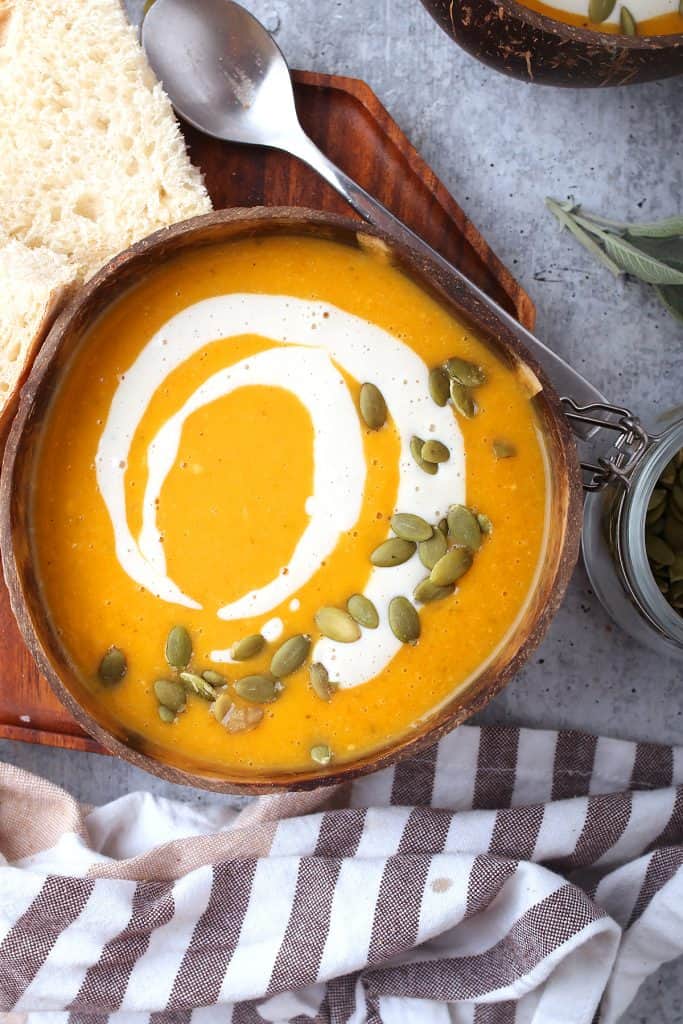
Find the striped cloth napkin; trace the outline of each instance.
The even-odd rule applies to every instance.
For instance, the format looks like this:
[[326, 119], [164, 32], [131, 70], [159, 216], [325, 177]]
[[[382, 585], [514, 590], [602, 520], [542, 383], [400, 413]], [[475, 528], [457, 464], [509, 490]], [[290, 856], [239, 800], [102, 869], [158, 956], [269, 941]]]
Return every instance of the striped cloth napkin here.
[[413, 761], [337, 788], [259, 799], [238, 813], [217, 801], [199, 809], [136, 792], [95, 810], [81, 808], [59, 788], [12, 767], [0, 765], [0, 1007], [7, 1024], [194, 1024], [575, 1024], [616, 1022], [647, 975], [683, 952], [683, 749], [595, 738], [581, 733], [462, 727]]

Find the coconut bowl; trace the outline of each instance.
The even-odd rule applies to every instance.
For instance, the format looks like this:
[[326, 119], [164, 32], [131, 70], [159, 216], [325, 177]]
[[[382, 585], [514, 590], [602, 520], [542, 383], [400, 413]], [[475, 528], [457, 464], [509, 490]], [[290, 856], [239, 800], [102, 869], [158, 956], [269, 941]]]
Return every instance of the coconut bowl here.
[[[416, 754], [485, 706], [502, 689], [538, 645], [560, 603], [578, 555], [582, 512], [582, 493], [578, 463], [572, 435], [556, 394], [539, 366], [497, 319], [457, 280], [430, 262], [407, 252], [386, 235], [350, 220], [304, 209], [264, 208], [219, 211], [162, 230], [117, 256], [80, 290], [55, 322], [35, 362], [23, 391], [7, 444], [0, 485], [0, 538], [3, 564], [12, 607], [27, 646], [50, 685], [80, 725], [108, 751], [167, 780], [216, 791], [255, 794], [290, 789], [303, 789], [346, 781]], [[236, 239], [285, 233], [323, 237], [354, 247], [372, 245], [383, 247], [398, 267], [457, 316], [472, 324], [493, 350], [529, 383], [538, 424], [544, 436], [549, 462], [550, 530], [540, 578], [518, 626], [492, 660], [484, 667], [468, 687], [406, 736], [357, 761], [295, 774], [244, 776], [186, 759], [181, 753], [157, 746], [115, 720], [88, 690], [71, 665], [48, 614], [36, 574], [30, 536], [31, 490], [38, 438], [52, 397], [60, 385], [67, 363], [96, 317], [145, 274], [181, 251]]]
[[447, 34], [474, 57], [497, 70], [527, 82], [576, 88], [615, 86], [662, 79], [683, 73], [683, 35], [627, 36], [568, 25], [532, 10], [512, 0], [421, 0], [424, 6]]

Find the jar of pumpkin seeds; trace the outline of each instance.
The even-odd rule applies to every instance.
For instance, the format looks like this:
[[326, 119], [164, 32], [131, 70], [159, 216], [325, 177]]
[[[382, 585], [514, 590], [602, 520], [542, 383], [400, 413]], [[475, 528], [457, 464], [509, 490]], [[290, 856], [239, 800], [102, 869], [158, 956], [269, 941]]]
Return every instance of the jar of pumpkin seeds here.
[[594, 591], [618, 624], [645, 645], [661, 653], [683, 657], [683, 420], [677, 419], [658, 434], [646, 435], [646, 444], [627, 477], [615, 476], [603, 487], [588, 494], [585, 505], [583, 540], [584, 561]]

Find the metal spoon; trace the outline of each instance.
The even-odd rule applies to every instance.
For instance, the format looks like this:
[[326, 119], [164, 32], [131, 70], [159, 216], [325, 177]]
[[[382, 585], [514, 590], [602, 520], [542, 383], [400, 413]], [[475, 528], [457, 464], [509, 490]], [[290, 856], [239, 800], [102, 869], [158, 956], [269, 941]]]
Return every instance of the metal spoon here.
[[[193, 126], [217, 139], [276, 148], [296, 156], [318, 172], [366, 221], [392, 235], [408, 248], [428, 257], [448, 273], [456, 276], [537, 357], [561, 396], [567, 396], [580, 405], [605, 402], [601, 393], [498, 304], [333, 163], [308, 138], [298, 120], [289, 70], [284, 56], [269, 33], [246, 9], [231, 0], [155, 0], [142, 25], [142, 42], [151, 65], [180, 115]], [[573, 428], [582, 436], [593, 433], [577, 422]]]

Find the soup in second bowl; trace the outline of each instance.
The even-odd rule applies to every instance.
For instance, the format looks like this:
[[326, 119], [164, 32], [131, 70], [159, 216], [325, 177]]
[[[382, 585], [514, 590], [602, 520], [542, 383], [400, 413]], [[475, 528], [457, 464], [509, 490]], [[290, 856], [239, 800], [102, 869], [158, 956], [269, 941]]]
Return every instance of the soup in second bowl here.
[[545, 451], [526, 380], [371, 246], [365, 250], [310, 237], [270, 236], [195, 249], [166, 260], [106, 310], [89, 330], [62, 377], [42, 429], [31, 513], [32, 544], [42, 592], [57, 636], [90, 697], [149, 749], [173, 752], [206, 769], [249, 778], [349, 762], [405, 737], [474, 678], [506, 641], [527, 608], [543, 558], [548, 504]]

